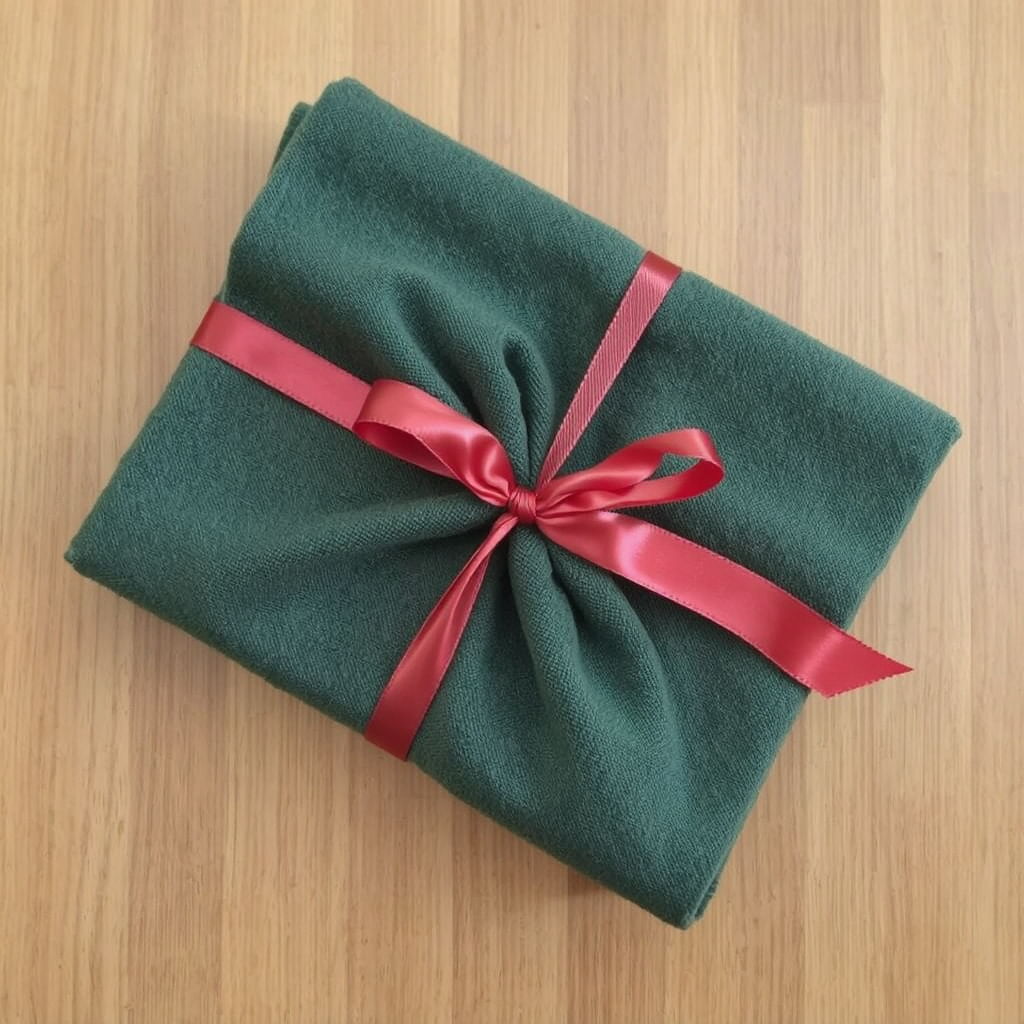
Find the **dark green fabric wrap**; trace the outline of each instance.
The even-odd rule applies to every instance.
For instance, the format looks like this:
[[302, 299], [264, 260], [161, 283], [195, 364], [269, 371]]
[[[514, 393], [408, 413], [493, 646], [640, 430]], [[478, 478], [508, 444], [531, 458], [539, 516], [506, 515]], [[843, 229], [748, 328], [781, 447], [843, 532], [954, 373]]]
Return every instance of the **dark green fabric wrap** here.
[[[693, 614], [587, 564], [523, 526], [495, 555], [462, 645], [412, 750], [411, 759], [461, 799], [668, 921], [686, 926], [704, 910], [731, 845], [807, 692], [740, 641]], [[272, 173], [233, 243], [222, 299], [368, 380], [387, 376], [413, 383], [484, 424], [505, 444], [520, 482], [532, 484], [552, 435], [643, 252], [634, 242], [387, 105], [354, 81], [343, 81], [294, 113]], [[430, 609], [498, 514], [449, 481], [402, 463], [199, 350], [188, 350], [163, 396], [73, 542], [67, 556], [76, 569], [168, 619], [341, 722], [361, 730], [393, 668]], [[642, 435], [690, 425], [710, 431], [727, 466], [725, 483], [696, 500], [637, 513], [766, 575], [838, 623], [848, 624], [959, 429], [944, 412], [690, 272], [672, 290], [566, 467], [583, 469]]]

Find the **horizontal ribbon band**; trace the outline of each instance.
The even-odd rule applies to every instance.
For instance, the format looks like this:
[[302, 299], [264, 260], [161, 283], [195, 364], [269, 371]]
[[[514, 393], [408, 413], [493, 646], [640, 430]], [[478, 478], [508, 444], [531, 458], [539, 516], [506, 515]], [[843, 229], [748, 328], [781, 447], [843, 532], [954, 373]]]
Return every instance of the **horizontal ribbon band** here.
[[[533, 489], [516, 481], [507, 453], [493, 434], [424, 391], [400, 381], [381, 379], [370, 385], [233, 307], [214, 301], [191, 343], [350, 431], [366, 443], [427, 471], [457, 480], [481, 500], [502, 510], [486, 537], [428, 615], [382, 691], [364, 733], [369, 740], [401, 758], [406, 757], [453, 658], [470, 617], [493, 551], [516, 526], [528, 525], [574, 554], [700, 615], [748, 643], [798, 683], [828, 697], [910, 670], [861, 642], [769, 580], [707, 548], [617, 510], [682, 501], [706, 492], [720, 483], [725, 471], [709, 434], [695, 428], [673, 430], [634, 441], [587, 470], [557, 475], [681, 271], [678, 267], [648, 252], [630, 283], [553, 440]], [[655, 477], [667, 455], [692, 461], [685, 470]]]

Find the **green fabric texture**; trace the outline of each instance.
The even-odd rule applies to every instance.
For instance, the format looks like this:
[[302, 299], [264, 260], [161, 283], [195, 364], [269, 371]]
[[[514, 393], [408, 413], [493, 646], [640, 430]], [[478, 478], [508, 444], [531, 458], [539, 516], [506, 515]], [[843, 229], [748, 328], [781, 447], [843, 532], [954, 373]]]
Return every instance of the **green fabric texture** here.
[[[671, 923], [687, 926], [703, 912], [736, 836], [807, 693], [741, 641], [661, 598], [601, 571], [520, 526], [494, 556], [464, 640], [411, 752], [411, 760], [470, 805]], [[532, 484], [552, 436], [643, 252], [636, 243], [386, 104], [358, 83], [345, 79], [293, 114], [271, 173], [233, 243], [221, 299], [367, 380], [390, 376], [416, 385], [485, 425], [505, 444], [520, 482]], [[426, 615], [499, 514], [453, 483], [392, 458], [202, 351], [188, 349], [164, 394], [72, 543], [67, 556], [76, 569], [189, 631], [270, 681], [353, 728], [363, 729], [384, 683]], [[682, 426], [700, 426], [712, 435], [726, 464], [726, 479], [716, 490], [687, 502], [632, 513], [714, 549], [775, 581], [836, 622], [848, 624], [959, 429], [948, 414], [694, 274], [684, 273], [672, 290], [563, 471], [586, 468], [638, 437]]]

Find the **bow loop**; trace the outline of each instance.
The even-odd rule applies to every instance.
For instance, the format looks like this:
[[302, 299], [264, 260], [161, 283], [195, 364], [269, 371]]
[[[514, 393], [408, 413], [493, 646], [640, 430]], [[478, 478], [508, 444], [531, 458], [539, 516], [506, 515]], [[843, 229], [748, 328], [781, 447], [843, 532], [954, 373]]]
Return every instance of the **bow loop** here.
[[[697, 428], [686, 428], [650, 436], [633, 442], [591, 468], [555, 478], [538, 492], [538, 508], [541, 515], [548, 518], [602, 510], [647, 506], [689, 499], [715, 487], [724, 477], [724, 468], [709, 434]], [[667, 456], [674, 456], [694, 461], [688, 468], [661, 477], [653, 478]]]
[[428, 471], [457, 480], [484, 502], [501, 507], [506, 505], [516, 485], [512, 467], [505, 450], [497, 439], [485, 428], [416, 387], [395, 380], [381, 379], [372, 385], [352, 427], [353, 432], [365, 442]]

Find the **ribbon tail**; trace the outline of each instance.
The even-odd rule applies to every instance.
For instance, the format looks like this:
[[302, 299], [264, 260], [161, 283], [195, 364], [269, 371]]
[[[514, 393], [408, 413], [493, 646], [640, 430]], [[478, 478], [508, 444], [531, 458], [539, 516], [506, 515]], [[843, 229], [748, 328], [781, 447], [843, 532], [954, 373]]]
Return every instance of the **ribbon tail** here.
[[905, 672], [910, 668], [868, 647], [792, 595], [760, 575], [704, 547], [641, 520], [607, 511], [582, 513], [560, 520], [556, 517], [538, 519], [538, 527], [550, 539], [578, 555], [716, 623], [749, 644], [795, 680], [822, 695], [832, 696]]
[[401, 759], [405, 759], [453, 658], [470, 617], [494, 549], [517, 524], [516, 518], [507, 512], [496, 520], [487, 536], [440, 598], [403, 655], [380, 696], [364, 732], [364, 738]]

